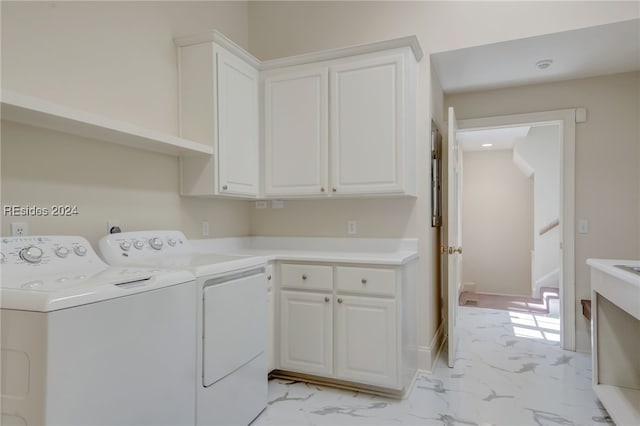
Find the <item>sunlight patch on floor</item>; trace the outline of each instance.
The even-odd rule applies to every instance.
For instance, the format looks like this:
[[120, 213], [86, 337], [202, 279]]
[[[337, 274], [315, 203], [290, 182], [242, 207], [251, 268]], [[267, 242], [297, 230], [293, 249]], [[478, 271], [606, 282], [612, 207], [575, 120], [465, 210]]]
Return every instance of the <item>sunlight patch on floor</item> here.
[[547, 316], [516, 312], [509, 312], [509, 316], [512, 326], [514, 334], [517, 337], [545, 340], [553, 342], [560, 342], [560, 323], [559, 318], [555, 318]]

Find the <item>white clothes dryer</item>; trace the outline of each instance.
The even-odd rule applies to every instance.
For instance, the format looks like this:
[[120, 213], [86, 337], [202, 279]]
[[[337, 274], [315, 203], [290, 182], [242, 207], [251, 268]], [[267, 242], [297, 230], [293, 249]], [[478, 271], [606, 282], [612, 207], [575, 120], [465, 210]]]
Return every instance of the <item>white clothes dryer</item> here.
[[99, 250], [106, 261], [113, 265], [142, 265], [150, 267], [183, 268], [192, 272], [197, 278], [197, 299], [193, 301], [197, 307], [197, 351], [196, 425], [249, 425], [267, 405], [267, 394], [266, 327], [267, 283], [265, 273], [266, 259], [262, 257], [235, 256], [197, 251], [181, 231], [142, 231], [113, 234], [103, 237], [99, 243]]
[[193, 425], [195, 421], [195, 330], [196, 312], [193, 302], [196, 294], [195, 277], [189, 272], [126, 267], [110, 267], [102, 261], [84, 238], [75, 236], [3, 237], [1, 247], [1, 277], [2, 425]]

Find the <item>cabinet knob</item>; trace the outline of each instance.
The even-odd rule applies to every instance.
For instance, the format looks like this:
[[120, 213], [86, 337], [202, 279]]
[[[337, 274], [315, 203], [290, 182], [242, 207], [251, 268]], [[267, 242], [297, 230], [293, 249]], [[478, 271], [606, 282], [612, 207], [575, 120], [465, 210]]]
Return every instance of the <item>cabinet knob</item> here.
[[267, 281], [268, 279], [270, 281], [272, 278], [271, 274], [270, 276], [269, 274], [267, 277]]
[[337, 301], [339, 304], [342, 304], [343, 300], [340, 298], [338, 298]]
[[332, 192], [337, 192], [337, 190], [334, 186], [334, 188], [332, 188]]
[[320, 192], [325, 192], [325, 188], [323, 187], [322, 186], [320, 190], [322, 191]]
[[302, 275], [302, 280], [307, 280], [307, 275], [305, 274]]
[[362, 278], [361, 282], [362, 284], [366, 284], [367, 283], [367, 279], [366, 278]]
[[324, 300], [325, 302], [329, 302], [330, 300], [331, 299], [327, 296], [325, 296]]
[[226, 191], [228, 188], [228, 186], [227, 185], [223, 185], [222, 188], [222, 189]]

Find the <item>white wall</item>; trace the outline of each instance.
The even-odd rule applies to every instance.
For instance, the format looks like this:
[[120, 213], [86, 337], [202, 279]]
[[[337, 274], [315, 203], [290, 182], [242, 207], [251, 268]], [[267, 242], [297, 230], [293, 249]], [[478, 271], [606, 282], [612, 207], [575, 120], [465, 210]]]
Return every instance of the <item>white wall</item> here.
[[[178, 134], [177, 75], [176, 49], [173, 44], [174, 37], [217, 28], [246, 48], [248, 41], [248, 7], [246, 2], [177, 2], [2, 2], [1, 30], [2, 40], [2, 88], [42, 98], [171, 134]], [[2, 205], [10, 204], [47, 206], [52, 203], [76, 204], [80, 213], [74, 218], [26, 218], [32, 234], [82, 234], [94, 242], [105, 233], [107, 219], [120, 219], [124, 230], [163, 228], [182, 229], [191, 237], [201, 237], [200, 221], [209, 220], [211, 236], [240, 236], [249, 234], [249, 207], [247, 202], [183, 198], [178, 195], [178, 161], [175, 157], [141, 151], [59, 133], [2, 122]], [[9, 223], [20, 219], [2, 217], [2, 235], [9, 235]]]
[[592, 78], [446, 96], [445, 102], [446, 106], [454, 106], [458, 117], [462, 119], [531, 112], [577, 107], [587, 107], [588, 122], [576, 124], [576, 189], [575, 202], [576, 218], [589, 220], [589, 234], [576, 234], [575, 258], [576, 264], [576, 348], [582, 352], [590, 349], [589, 323], [581, 314], [580, 299], [590, 299], [590, 271], [585, 262], [587, 258], [640, 258], [640, 207], [637, 196], [640, 192], [640, 73], [636, 72]]
[[[560, 141], [560, 126], [540, 126], [531, 128], [526, 138], [515, 143], [514, 150], [535, 171], [532, 177], [534, 194], [533, 221], [533, 247], [535, 254], [534, 270], [532, 276], [532, 290], [537, 297], [540, 285], [551, 286], [558, 286], [559, 282], [557, 281], [560, 264], [560, 252], [559, 248], [560, 236], [560, 228], [556, 227], [541, 236], [539, 230], [560, 218], [560, 164], [561, 160]], [[546, 276], [552, 280], [543, 280]]]
[[[533, 36], [631, 19], [640, 16], [637, 4], [630, 2], [386, 2], [315, 2], [299, 1], [283, 2], [255, 1], [249, 5], [249, 49], [262, 60], [410, 35], [417, 35], [425, 54], [419, 68], [417, 141], [418, 197], [415, 203], [394, 204], [394, 200], [380, 200], [392, 214], [379, 215], [368, 207], [372, 204], [355, 201], [347, 202], [355, 219], [367, 224], [368, 232], [358, 236], [375, 236], [390, 224], [399, 232], [396, 236], [413, 236], [419, 238], [418, 327], [421, 368], [428, 368], [426, 354], [433, 350], [434, 337], [441, 322], [438, 266], [439, 262], [437, 237], [440, 231], [430, 228], [429, 186], [430, 172], [427, 153], [429, 124], [432, 117], [440, 124], [444, 123], [442, 93], [437, 83], [431, 81], [429, 54], [442, 51]], [[308, 202], [289, 202], [288, 207], [278, 213], [252, 211], [252, 232], [266, 235], [273, 234], [286, 227], [285, 223], [296, 222], [301, 235], [307, 234], [305, 229], [323, 228], [333, 235], [344, 235], [346, 227], [333, 202], [314, 204], [314, 221], [299, 218], [310, 208]], [[399, 221], [406, 221], [404, 226], [395, 224]]]
[[476, 291], [485, 293], [531, 295], [531, 269], [530, 252], [533, 247], [533, 181], [522, 173], [512, 160], [512, 150], [489, 150], [485, 151], [463, 151], [462, 220], [462, 239], [464, 250], [462, 261], [462, 282], [476, 282]]

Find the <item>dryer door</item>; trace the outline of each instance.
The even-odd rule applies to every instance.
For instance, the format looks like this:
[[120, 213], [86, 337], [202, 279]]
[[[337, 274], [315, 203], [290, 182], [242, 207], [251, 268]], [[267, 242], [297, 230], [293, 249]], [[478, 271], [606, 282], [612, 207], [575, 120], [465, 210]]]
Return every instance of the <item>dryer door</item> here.
[[203, 381], [206, 388], [233, 372], [264, 352], [266, 343], [266, 280], [263, 268], [212, 279], [205, 282], [203, 292]]

